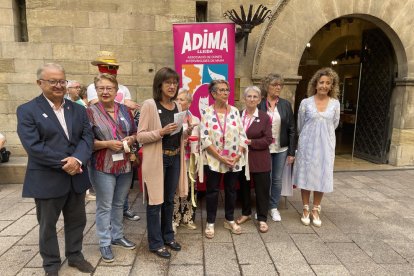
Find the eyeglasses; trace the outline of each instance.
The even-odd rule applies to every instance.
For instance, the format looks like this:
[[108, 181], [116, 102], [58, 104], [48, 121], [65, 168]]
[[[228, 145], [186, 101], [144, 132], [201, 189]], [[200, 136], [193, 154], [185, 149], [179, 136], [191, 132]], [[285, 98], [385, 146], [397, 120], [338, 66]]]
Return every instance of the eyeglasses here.
[[257, 95], [248, 95], [247, 94], [246, 99], [257, 99], [260, 97]]
[[222, 94], [231, 92], [230, 91], [230, 89], [226, 88], [220, 88], [222, 89], [217, 89], [216, 92]]
[[283, 88], [284, 85], [280, 83], [271, 83], [273, 84], [269, 84], [274, 87], [278, 87]]
[[44, 81], [48, 83], [49, 85], [53, 86], [57, 86], [59, 83], [61, 86], [65, 86], [69, 83], [68, 82], [67, 80], [53, 80], [53, 79], [51, 80], [39, 79], [40, 81]]
[[74, 89], [80, 90], [82, 88], [80, 86], [77, 86], [73, 87], [66, 87], [69, 89], [73, 88]]
[[111, 92], [115, 91], [115, 87], [96, 87], [96, 89], [97, 91], [102, 93], [103, 92], [106, 90], [106, 91]]
[[118, 70], [119, 68], [119, 66], [115, 65], [109, 65], [103, 64], [99, 64], [99, 67], [103, 67], [108, 69], [109, 70]]
[[170, 81], [164, 81], [163, 84], [169, 87], [169, 86], [173, 85], [174, 86], [178, 86], [178, 82]]

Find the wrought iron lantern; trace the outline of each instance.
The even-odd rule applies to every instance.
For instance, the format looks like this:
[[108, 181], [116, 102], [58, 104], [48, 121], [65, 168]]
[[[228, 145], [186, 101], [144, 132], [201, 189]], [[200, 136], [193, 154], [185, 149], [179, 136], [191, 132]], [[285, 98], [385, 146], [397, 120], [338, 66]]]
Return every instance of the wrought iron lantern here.
[[253, 5], [249, 5], [249, 11], [247, 17], [243, 6], [240, 4], [241, 15], [240, 17], [234, 9], [226, 11], [223, 16], [228, 18], [236, 24], [240, 26], [236, 28], [236, 43], [240, 42], [244, 37], [244, 57], [246, 54], [248, 39], [249, 35], [254, 27], [263, 23], [266, 18], [270, 19], [271, 14], [271, 10], [261, 4], [260, 4], [253, 16], [252, 8], [253, 10]]

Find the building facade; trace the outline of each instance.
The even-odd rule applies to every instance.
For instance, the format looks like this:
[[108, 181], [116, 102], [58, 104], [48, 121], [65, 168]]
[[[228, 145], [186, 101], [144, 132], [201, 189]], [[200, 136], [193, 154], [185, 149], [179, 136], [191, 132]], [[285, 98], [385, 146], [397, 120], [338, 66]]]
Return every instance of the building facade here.
[[205, 1], [183, 0], [156, 0], [152, 1], [130, 0], [0, 0], [0, 131], [8, 137], [8, 146], [16, 156], [25, 154], [16, 133], [16, 118], [15, 113], [17, 106], [37, 96], [40, 92], [36, 84], [36, 69], [45, 62], [58, 62], [65, 67], [68, 79], [78, 80], [84, 84], [90, 84], [98, 71], [90, 63], [99, 50], [114, 51], [121, 64], [118, 77], [120, 82], [129, 87], [134, 99], [140, 102], [152, 96], [151, 87], [154, 74], [161, 67], [174, 66], [173, 51], [172, 24], [199, 21], [217, 22], [230, 21], [222, 15], [225, 11], [234, 9], [240, 14], [239, 6], [253, 4], [253, 12], [261, 3], [273, 12], [264, 23], [254, 28], [250, 33], [245, 56], [242, 42], [237, 43], [236, 62], [237, 91], [242, 91], [244, 87], [259, 82], [261, 78], [269, 73], [280, 73], [286, 78], [282, 96], [290, 100], [296, 107], [305, 94], [307, 81], [315, 70], [324, 66], [331, 66], [339, 73], [341, 80], [341, 99], [343, 114], [337, 142], [342, 154], [351, 154], [378, 163], [389, 163], [396, 166], [414, 165], [414, 38], [412, 31], [414, 0], [403, 1], [391, 0], [311, 0], [247, 1], [211, 0]]

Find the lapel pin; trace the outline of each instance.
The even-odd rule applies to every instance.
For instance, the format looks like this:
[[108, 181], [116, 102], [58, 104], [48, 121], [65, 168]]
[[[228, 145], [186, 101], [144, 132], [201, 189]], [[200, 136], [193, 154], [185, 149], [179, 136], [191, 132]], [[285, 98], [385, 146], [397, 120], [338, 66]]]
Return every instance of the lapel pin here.
[[44, 118], [48, 118], [47, 114], [44, 113], [42, 114]]

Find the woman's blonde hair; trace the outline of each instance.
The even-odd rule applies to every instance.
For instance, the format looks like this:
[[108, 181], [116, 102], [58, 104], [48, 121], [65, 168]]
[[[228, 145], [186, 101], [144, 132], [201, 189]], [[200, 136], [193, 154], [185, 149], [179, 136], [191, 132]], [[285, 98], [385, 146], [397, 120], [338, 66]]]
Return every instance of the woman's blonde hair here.
[[328, 96], [335, 99], [338, 99], [339, 91], [339, 79], [338, 75], [332, 68], [326, 67], [318, 70], [312, 77], [308, 84], [307, 92], [307, 96], [310, 97], [316, 94], [316, 87], [318, 82], [322, 76], [326, 76], [332, 79], [332, 89], [328, 92]]
[[185, 94], [185, 98], [189, 104], [191, 104], [193, 99], [192, 93], [187, 89], [183, 88], [180, 88], [178, 92], [177, 96], [181, 94]]
[[102, 73], [100, 74], [94, 78], [94, 82], [95, 88], [96, 90], [97, 83], [100, 81], [105, 79], [106, 80], [110, 81], [115, 87], [115, 91], [117, 92], [119, 88], [118, 86], [118, 82], [115, 75], [114, 75], [107, 73]]

